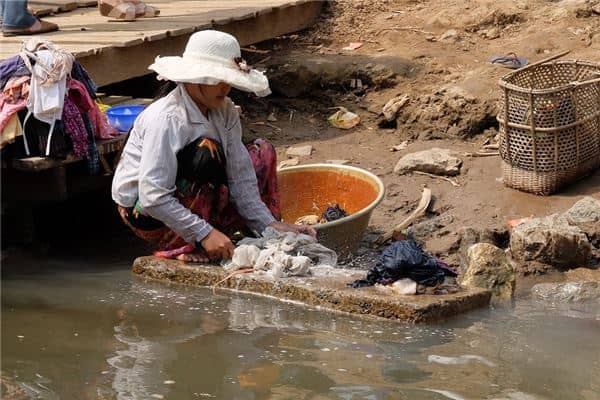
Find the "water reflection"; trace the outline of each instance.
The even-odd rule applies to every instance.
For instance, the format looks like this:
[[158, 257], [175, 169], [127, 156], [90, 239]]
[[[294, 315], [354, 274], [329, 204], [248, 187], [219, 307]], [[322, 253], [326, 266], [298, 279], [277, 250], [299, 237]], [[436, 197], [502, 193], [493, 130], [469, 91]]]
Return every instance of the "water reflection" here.
[[550, 310], [546, 306], [520, 300], [514, 309], [477, 312], [435, 326], [409, 326], [394, 322], [368, 320], [301, 307], [265, 298], [145, 282], [132, 277], [125, 268], [80, 270], [71, 267], [26, 274], [4, 274], [2, 284], [2, 373], [4, 390], [12, 389], [13, 398], [142, 399], [162, 398], [169, 399], [211, 398], [230, 399], [513, 399], [597, 399], [600, 388], [600, 320], [597, 306]]

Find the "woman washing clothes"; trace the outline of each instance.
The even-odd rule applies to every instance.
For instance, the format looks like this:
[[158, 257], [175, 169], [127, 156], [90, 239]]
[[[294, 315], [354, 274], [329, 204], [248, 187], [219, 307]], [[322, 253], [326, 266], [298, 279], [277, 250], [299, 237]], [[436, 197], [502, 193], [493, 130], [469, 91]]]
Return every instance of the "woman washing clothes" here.
[[242, 144], [242, 132], [239, 115], [232, 101], [227, 97], [232, 87], [264, 96], [270, 93], [267, 77], [249, 67], [242, 58], [239, 44], [233, 36], [222, 32], [208, 30], [195, 33], [190, 38], [182, 57], [158, 57], [149, 68], [171, 83], [174, 88], [164, 97], [151, 104], [136, 120], [113, 179], [112, 196], [124, 221], [139, 237], [159, 246], [155, 255], [192, 262], [202, 262], [231, 259], [234, 248], [229, 236], [238, 231], [260, 234], [268, 226], [283, 232], [289, 231], [316, 235], [315, 230], [307, 226], [288, 224], [280, 221], [279, 196], [276, 174], [276, 154], [272, 145], [259, 139], [248, 145]]

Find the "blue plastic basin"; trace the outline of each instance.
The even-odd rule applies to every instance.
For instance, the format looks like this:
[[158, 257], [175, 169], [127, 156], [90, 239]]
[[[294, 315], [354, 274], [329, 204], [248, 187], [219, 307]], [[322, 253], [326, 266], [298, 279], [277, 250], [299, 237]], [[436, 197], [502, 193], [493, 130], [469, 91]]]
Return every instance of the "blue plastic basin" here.
[[116, 129], [121, 132], [128, 132], [133, 125], [137, 117], [143, 110], [146, 107], [142, 105], [124, 105], [122, 106], [116, 106], [111, 108], [106, 111], [106, 114], [108, 118], [109, 124]]

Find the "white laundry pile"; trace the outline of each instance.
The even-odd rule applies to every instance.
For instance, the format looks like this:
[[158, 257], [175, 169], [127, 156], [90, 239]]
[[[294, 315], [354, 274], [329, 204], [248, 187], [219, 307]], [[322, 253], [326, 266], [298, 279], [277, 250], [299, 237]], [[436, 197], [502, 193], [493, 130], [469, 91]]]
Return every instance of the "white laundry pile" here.
[[312, 236], [290, 232], [282, 233], [268, 227], [260, 238], [245, 238], [239, 242], [231, 261], [223, 267], [230, 271], [251, 268], [273, 278], [292, 276], [302, 276], [309, 275], [311, 267], [335, 267], [337, 263], [337, 254], [332, 250], [318, 243]]

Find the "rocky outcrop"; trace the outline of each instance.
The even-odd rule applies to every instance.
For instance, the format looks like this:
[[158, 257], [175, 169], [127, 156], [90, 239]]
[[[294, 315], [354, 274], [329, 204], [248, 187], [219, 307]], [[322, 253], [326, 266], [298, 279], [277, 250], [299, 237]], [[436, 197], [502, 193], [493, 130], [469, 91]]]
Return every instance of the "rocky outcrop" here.
[[480, 243], [488, 243], [504, 249], [507, 245], [509, 236], [507, 229], [499, 229], [495, 228], [493, 229], [469, 227], [463, 227], [458, 232], [460, 238], [458, 245], [458, 253], [459, 255], [461, 268], [465, 269], [468, 264], [468, 260], [467, 253], [469, 248], [475, 244]]
[[399, 174], [404, 174], [413, 171], [419, 171], [439, 175], [455, 176], [459, 174], [462, 161], [451, 154], [450, 150], [437, 148], [427, 150], [408, 154], [402, 157], [395, 166], [394, 171]]
[[567, 211], [563, 214], [569, 224], [576, 226], [584, 232], [595, 247], [600, 247], [600, 200], [590, 197], [586, 197], [576, 203]]
[[513, 258], [522, 262], [535, 261], [554, 266], [567, 268], [585, 266], [590, 258], [592, 247], [585, 234], [580, 228], [569, 224], [568, 219], [557, 214], [546, 217], [532, 219], [519, 225], [513, 229], [510, 240], [510, 248]]
[[489, 243], [477, 243], [469, 248], [467, 252], [467, 265], [466, 269], [460, 277], [459, 281], [462, 286], [473, 287], [486, 288], [491, 290], [494, 297], [501, 299], [510, 299], [513, 297], [516, 284], [516, 274], [506, 255], [505, 251]]

